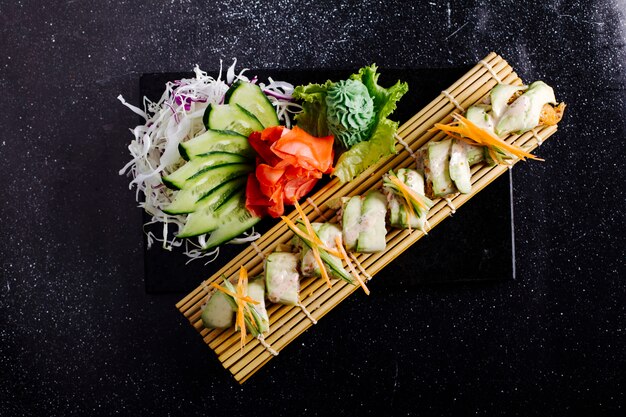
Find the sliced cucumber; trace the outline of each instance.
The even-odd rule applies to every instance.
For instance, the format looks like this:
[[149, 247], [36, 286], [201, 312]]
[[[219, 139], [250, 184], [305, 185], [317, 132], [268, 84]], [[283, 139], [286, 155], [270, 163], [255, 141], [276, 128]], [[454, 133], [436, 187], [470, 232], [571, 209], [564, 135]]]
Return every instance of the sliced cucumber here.
[[470, 165], [468, 161], [467, 146], [464, 142], [455, 139], [452, 144], [450, 153], [449, 170], [450, 177], [453, 181], [460, 193], [467, 194], [471, 192], [471, 180]]
[[214, 130], [206, 130], [208, 131], [190, 140], [179, 145], [179, 152], [184, 159], [188, 160], [218, 152], [223, 152], [235, 154], [252, 159], [256, 156], [253, 149], [249, 144], [247, 137], [232, 131]]
[[342, 216], [342, 227], [344, 244], [347, 250], [354, 250], [356, 247], [360, 229], [362, 198], [359, 196], [352, 196], [344, 205]]
[[[418, 229], [424, 232], [426, 231], [427, 216], [426, 215], [418, 216], [406, 216], [405, 214], [405, 218], [409, 218], [409, 221], [412, 229]], [[408, 228], [408, 226], [405, 221], [404, 228]]]
[[[327, 248], [336, 248], [336, 237], [342, 237], [342, 230], [338, 225], [330, 223], [324, 223], [319, 230], [318, 236]], [[322, 261], [329, 267], [329, 274], [334, 278], [341, 279], [345, 279], [351, 275], [344, 269], [341, 259], [328, 253], [328, 257], [324, 256]], [[347, 280], [351, 282], [351, 278]], [[319, 265], [318, 267], [318, 273], [319, 271]], [[322, 255], [320, 251], [320, 256]]]
[[299, 301], [299, 275], [297, 269], [298, 260], [296, 254], [285, 252], [274, 252], [267, 256], [264, 266], [265, 272], [265, 279], [268, 298], [271, 302], [288, 305], [296, 305]]
[[424, 195], [424, 179], [422, 175], [417, 171], [412, 169], [406, 168], [400, 168], [397, 173], [398, 178], [404, 183], [419, 194]]
[[[254, 307], [250, 309], [250, 311], [252, 318], [248, 315], [244, 313], [244, 319], [245, 325], [249, 333], [254, 337], [260, 335], [264, 328], [264, 319], [259, 313], [256, 308], [257, 305], [251, 304]], [[224, 280], [222, 284], [224, 288], [232, 293], [236, 293], [237, 291], [234, 285], [229, 280]], [[226, 295], [227, 299], [234, 311], [237, 311], [238, 307], [235, 299], [231, 296]], [[235, 331], [239, 331], [239, 327], [236, 323], [235, 327]], [[246, 293], [250, 288], [250, 282], [246, 288]], [[253, 292], [258, 295], [258, 290], [253, 289]], [[255, 297], [251, 295], [251, 299]], [[269, 323], [267, 323], [267, 327], [269, 327]]]
[[251, 113], [238, 104], [223, 104], [221, 105], [209, 105], [205, 111], [203, 121], [207, 129], [233, 131], [247, 137], [254, 131], [263, 131], [263, 126], [259, 120]]
[[173, 202], [163, 211], [169, 214], [181, 214], [194, 212], [203, 204], [202, 200], [205, 198], [222, 198], [222, 193], [217, 192], [219, 186], [233, 179], [246, 175], [254, 169], [252, 165], [237, 163], [211, 167], [205, 171], [199, 179], [190, 188], [186, 188], [177, 192]]
[[387, 200], [383, 193], [379, 191], [370, 191], [365, 197], [363, 201], [361, 213], [360, 228], [356, 251], [363, 253], [369, 253], [383, 251], [386, 246], [386, 232], [385, 221], [387, 205]]
[[225, 102], [230, 105], [238, 104], [256, 117], [264, 127], [276, 126], [280, 123], [275, 110], [268, 98], [262, 91], [258, 85], [239, 80], [230, 87], [225, 96]]
[[556, 105], [556, 101], [553, 89], [542, 81], [536, 81], [529, 85], [526, 91], [505, 109], [498, 121], [495, 130], [496, 134], [501, 137], [512, 132], [520, 134], [533, 128], [539, 124], [540, 116], [543, 106], [548, 103]]
[[234, 195], [242, 191], [244, 188], [247, 178], [246, 176], [241, 176], [226, 182], [215, 188], [209, 195], [202, 199], [196, 210], [188, 215], [184, 228], [177, 236], [178, 238], [197, 236], [214, 231], [219, 225], [219, 218], [216, 214], [220, 207]]
[[197, 182], [202, 176], [210, 168], [232, 163], [238, 163], [247, 162], [246, 158], [240, 155], [222, 152], [216, 152], [200, 157], [198, 157], [186, 163], [174, 172], [162, 179], [164, 184], [170, 188], [178, 190], [187, 187], [192, 184]]
[[223, 206], [218, 209], [215, 213], [218, 223], [217, 227], [211, 234], [203, 248], [204, 249], [210, 249], [224, 243], [229, 241], [238, 236], [256, 224], [261, 219], [252, 214], [245, 206], [246, 197], [244, 190], [235, 194], [225, 202]]
[[234, 322], [234, 312], [235, 310], [228, 298], [223, 292], [215, 290], [210, 296], [201, 314], [201, 318], [204, 326], [211, 329], [215, 328], [222, 329], [231, 327]]

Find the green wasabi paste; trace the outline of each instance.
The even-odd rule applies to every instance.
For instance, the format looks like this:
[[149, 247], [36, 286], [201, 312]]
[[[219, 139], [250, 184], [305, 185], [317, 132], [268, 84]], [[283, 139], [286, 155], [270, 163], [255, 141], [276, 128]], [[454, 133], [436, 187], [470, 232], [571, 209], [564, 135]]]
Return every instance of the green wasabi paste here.
[[374, 104], [365, 85], [361, 81], [349, 79], [338, 82], [328, 89], [326, 99], [328, 128], [335, 138], [347, 149], [358, 143], [369, 139], [371, 131], [375, 124], [375, 119]]

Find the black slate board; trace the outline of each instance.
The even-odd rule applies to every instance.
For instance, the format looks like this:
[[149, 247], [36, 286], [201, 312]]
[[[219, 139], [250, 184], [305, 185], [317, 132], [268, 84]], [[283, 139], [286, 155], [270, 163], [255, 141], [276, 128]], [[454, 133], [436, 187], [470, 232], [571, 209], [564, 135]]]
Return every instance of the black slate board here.
[[[513, 231], [511, 175], [503, 175], [467, 203], [454, 215], [447, 219], [383, 270], [379, 275], [388, 277], [395, 284], [404, 286], [431, 283], [444, 283], [464, 281], [503, 280], [514, 278], [515, 270]], [[170, 252], [162, 249], [157, 243], [149, 251], [144, 241], [145, 288], [147, 293], [186, 293], [190, 291], [224, 265], [245, 247], [240, 245], [221, 245], [219, 259], [207, 265], [202, 259], [185, 264], [188, 260], [177, 247]], [[383, 70], [379, 82], [382, 86], [388, 86], [400, 79], [409, 83], [409, 91], [400, 101], [392, 117], [402, 124], [466, 72], [469, 68], [447, 68], [443, 69], [407, 69]], [[355, 71], [348, 70], [284, 71], [262, 70], [247, 72], [248, 76], [257, 75], [261, 81], [267, 81], [267, 76], [297, 85], [312, 82], [323, 82], [328, 79], [336, 80], [346, 78]], [[161, 95], [167, 81], [192, 76], [188, 73], [157, 73], [143, 75], [140, 80], [140, 94], [156, 101]], [[267, 219], [256, 225], [256, 230], [262, 233], [271, 227], [277, 220]], [[159, 233], [160, 225], [149, 230]]]

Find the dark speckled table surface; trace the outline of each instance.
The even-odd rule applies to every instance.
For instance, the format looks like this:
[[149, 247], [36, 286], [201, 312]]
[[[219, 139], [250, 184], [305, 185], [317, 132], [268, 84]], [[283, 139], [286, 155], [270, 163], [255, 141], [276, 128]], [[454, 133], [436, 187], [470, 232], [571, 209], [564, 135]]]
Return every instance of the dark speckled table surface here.
[[[520, 415], [525, 416], [624, 415], [626, 358], [625, 218], [626, 6], [623, 0], [503, 2], [493, 5], [485, 1], [267, 1], [50, 1], [0, 1], [0, 132], [0, 164], [7, 174], [0, 219], [0, 416], [83, 415], [314, 415]], [[139, 103], [138, 81], [142, 73], [188, 71], [197, 63], [211, 70], [235, 56], [243, 66], [271, 69], [351, 69], [373, 62], [384, 68], [460, 67], [473, 64], [493, 49], [507, 59], [525, 81], [544, 79], [570, 107], [557, 135], [537, 151], [547, 162], [523, 164], [513, 170], [517, 279], [498, 283], [402, 286], [380, 274], [371, 284], [372, 296], [352, 296], [243, 386], [237, 384], [174, 307], [181, 295], [145, 293], [141, 218], [127, 180], [116, 173], [127, 160], [128, 130], [138, 119], [115, 99], [121, 92], [130, 102]]]

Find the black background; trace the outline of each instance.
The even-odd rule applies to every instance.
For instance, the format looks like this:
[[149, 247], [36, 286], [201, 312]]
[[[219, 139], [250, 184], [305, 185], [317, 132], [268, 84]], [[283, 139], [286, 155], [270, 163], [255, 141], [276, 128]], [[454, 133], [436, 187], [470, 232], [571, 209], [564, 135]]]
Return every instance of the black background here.
[[[626, 7], [621, 0], [589, 2], [442, 1], [410, 2], [234, 1], [98, 2], [94, 0], [55, 2], [0, 2], [0, 87], [0, 164], [6, 174], [0, 228], [0, 408], [2, 415], [340, 415], [622, 415], [624, 399], [625, 253], [624, 206]], [[383, 272], [371, 283], [372, 295], [354, 294], [240, 388], [174, 307], [179, 295], [146, 295], [143, 279], [142, 220], [126, 178], [116, 175], [128, 158], [126, 149], [136, 117], [114, 98], [121, 92], [132, 103], [139, 103], [138, 80], [144, 72], [188, 71], [197, 63], [210, 70], [236, 56], [242, 66], [271, 69], [352, 69], [373, 62], [384, 68], [434, 68], [472, 65], [493, 49], [505, 57], [525, 81], [544, 79], [569, 106], [558, 133], [537, 152], [547, 162], [524, 164], [513, 169], [517, 279], [504, 282], [423, 286], [403, 285]]]

